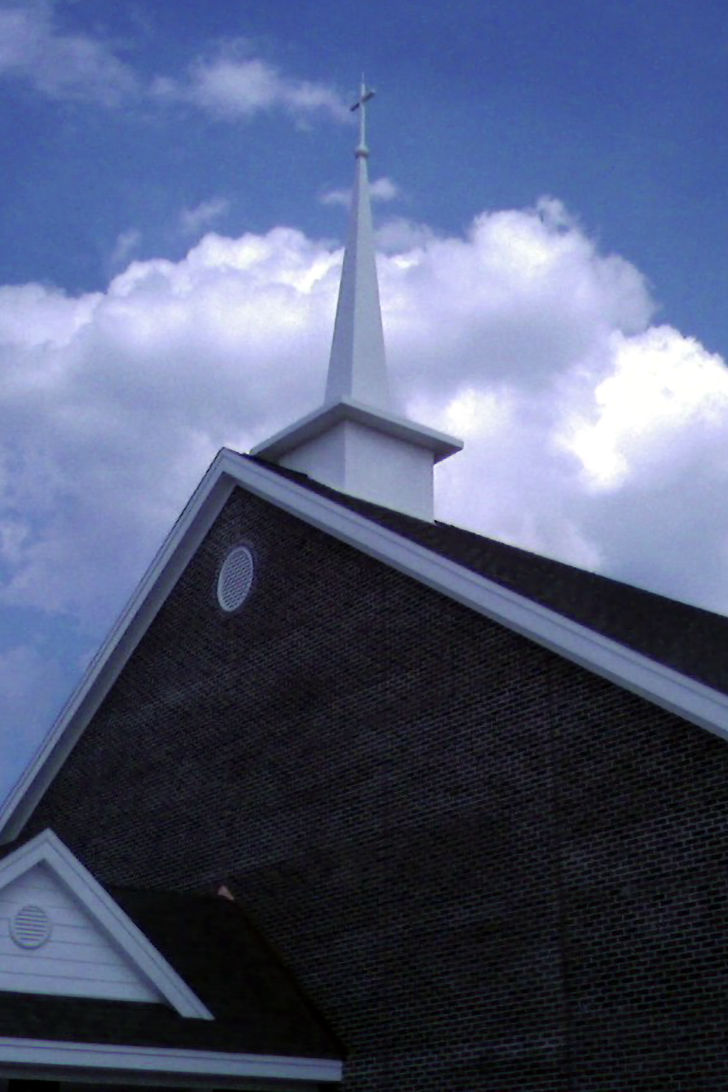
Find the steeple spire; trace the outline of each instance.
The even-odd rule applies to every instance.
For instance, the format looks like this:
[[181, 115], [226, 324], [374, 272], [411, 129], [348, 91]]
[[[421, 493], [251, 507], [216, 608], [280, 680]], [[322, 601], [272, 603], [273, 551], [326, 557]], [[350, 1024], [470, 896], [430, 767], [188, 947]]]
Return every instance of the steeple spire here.
[[391, 409], [376, 267], [367, 164], [369, 152], [366, 142], [366, 105], [376, 92], [367, 88], [362, 78], [359, 97], [350, 110], [359, 112], [359, 140], [355, 150], [356, 164], [349, 230], [342, 271], [326, 389], [326, 401], [349, 397], [386, 409]]
[[433, 464], [461, 449], [462, 441], [399, 416], [393, 411], [388, 383], [377, 276], [367, 166], [369, 151], [366, 141], [366, 106], [375, 93], [362, 80], [358, 98], [351, 109], [359, 112], [359, 139], [354, 153], [356, 162], [348, 238], [344, 256], [324, 402], [321, 407], [252, 449], [251, 454], [303, 473], [342, 492], [427, 520], [433, 520]]

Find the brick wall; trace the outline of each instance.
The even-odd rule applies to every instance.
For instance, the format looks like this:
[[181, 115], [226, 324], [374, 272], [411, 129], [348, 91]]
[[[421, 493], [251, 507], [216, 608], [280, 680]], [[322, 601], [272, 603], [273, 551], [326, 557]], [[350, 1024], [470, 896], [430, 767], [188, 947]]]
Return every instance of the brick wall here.
[[[345, 1087], [354, 1091], [521, 1092], [724, 1092], [728, 1082], [725, 1042], [728, 749], [724, 743], [622, 691], [237, 490], [33, 818], [33, 831], [50, 824], [103, 882], [188, 890], [228, 884], [351, 1049]], [[228, 548], [244, 540], [257, 557], [255, 589], [239, 615], [224, 616], [214, 600], [215, 577]]]

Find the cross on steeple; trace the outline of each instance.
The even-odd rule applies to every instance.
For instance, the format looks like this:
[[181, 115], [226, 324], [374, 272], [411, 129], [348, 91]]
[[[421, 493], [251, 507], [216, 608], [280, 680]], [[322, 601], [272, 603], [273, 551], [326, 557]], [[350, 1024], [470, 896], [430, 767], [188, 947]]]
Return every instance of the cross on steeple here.
[[352, 112], [359, 110], [359, 139], [355, 154], [358, 157], [367, 157], [369, 153], [366, 143], [366, 103], [375, 95], [375, 89], [367, 88], [363, 76], [359, 92], [359, 97], [355, 103], [350, 108]]

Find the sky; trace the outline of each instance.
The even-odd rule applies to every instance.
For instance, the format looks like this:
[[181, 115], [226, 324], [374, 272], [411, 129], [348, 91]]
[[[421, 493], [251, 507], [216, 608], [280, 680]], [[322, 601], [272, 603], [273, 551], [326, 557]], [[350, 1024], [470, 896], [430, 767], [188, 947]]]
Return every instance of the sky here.
[[405, 0], [159, 0], [154, 4], [107, 0], [0, 0], [0, 158], [5, 165], [0, 225], [0, 796], [8, 788], [48, 728], [219, 447], [244, 451], [322, 401], [357, 135], [350, 109], [362, 71], [377, 90], [368, 118], [381, 296], [391, 376], [403, 413], [463, 437], [465, 450], [437, 470], [438, 517], [718, 612], [728, 613], [728, 266], [725, 231], [728, 220], [728, 8], [705, 0], [558, 0], [452, 0], [447, 4]]

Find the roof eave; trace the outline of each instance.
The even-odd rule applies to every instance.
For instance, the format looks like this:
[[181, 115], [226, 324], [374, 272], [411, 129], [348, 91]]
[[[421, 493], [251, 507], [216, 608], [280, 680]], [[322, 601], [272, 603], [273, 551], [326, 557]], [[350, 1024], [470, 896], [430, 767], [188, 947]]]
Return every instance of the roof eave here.
[[93, 1074], [108, 1081], [112, 1078], [139, 1081], [145, 1078], [174, 1077], [181, 1083], [189, 1081], [197, 1085], [219, 1087], [222, 1081], [226, 1087], [252, 1088], [281, 1088], [281, 1082], [293, 1082], [303, 1089], [314, 1089], [325, 1083], [340, 1083], [344, 1064], [338, 1059], [278, 1056], [186, 1049], [5, 1037], [0, 1037], [0, 1075], [71, 1081], [75, 1077], [87, 1080]]

